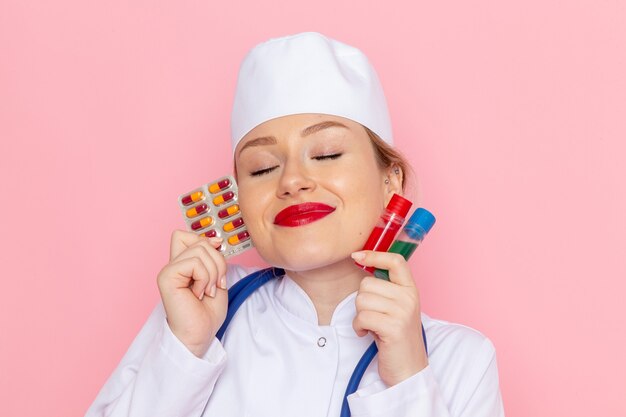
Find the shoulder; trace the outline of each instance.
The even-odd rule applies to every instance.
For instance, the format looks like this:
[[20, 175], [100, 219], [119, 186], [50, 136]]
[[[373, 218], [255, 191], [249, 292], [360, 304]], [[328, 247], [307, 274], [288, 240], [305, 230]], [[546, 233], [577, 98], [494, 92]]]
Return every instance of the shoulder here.
[[429, 367], [439, 387], [452, 415], [484, 415], [487, 409], [494, 410], [488, 414], [503, 416], [499, 387], [499, 381], [496, 354], [494, 346], [490, 339], [479, 331], [469, 326], [438, 319], [434, 319], [422, 313], [422, 319], [427, 338]]
[[479, 331], [469, 326], [444, 320], [434, 318], [422, 313], [422, 322], [426, 333], [429, 355], [435, 355], [439, 357], [445, 357], [447, 361], [455, 361], [464, 362], [468, 360], [477, 360], [482, 357], [484, 361], [489, 361], [495, 354], [495, 347], [489, 338]]

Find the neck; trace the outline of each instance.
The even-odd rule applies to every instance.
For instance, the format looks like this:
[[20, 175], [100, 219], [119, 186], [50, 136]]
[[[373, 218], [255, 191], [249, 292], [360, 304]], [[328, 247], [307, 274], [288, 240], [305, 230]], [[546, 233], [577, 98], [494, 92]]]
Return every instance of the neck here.
[[338, 263], [315, 269], [306, 271], [286, 271], [289, 276], [303, 289], [312, 301], [316, 309], [319, 325], [326, 325], [330, 324], [333, 313], [337, 305], [350, 294], [358, 290], [361, 280], [367, 273], [356, 266], [351, 258], [349, 258]]

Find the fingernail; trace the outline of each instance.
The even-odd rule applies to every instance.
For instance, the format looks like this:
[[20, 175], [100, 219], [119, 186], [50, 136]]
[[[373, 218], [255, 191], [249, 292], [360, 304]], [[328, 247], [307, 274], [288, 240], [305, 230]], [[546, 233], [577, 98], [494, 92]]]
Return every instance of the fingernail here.
[[215, 284], [213, 284], [210, 290], [210, 295], [211, 297], [215, 297], [216, 293], [216, 288]]
[[365, 254], [362, 252], [355, 252], [351, 254], [351, 257], [355, 260], [359, 261], [364, 259], [365, 258]]
[[220, 285], [222, 289], [227, 290], [226, 277], [224, 276], [223, 275], [220, 279]]
[[199, 299], [201, 302], [204, 296], [204, 292], [203, 291], [199, 297]]

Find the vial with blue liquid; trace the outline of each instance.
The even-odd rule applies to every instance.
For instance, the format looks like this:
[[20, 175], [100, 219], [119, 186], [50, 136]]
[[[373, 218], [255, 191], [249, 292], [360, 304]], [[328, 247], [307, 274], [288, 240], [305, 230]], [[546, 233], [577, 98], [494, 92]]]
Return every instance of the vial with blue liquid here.
[[[404, 227], [399, 236], [393, 243], [387, 252], [397, 253], [403, 256], [407, 261], [420, 244], [428, 232], [430, 231], [436, 220], [432, 213], [423, 208], [417, 208]], [[389, 281], [389, 275], [388, 270], [376, 269], [373, 274], [379, 278]]]

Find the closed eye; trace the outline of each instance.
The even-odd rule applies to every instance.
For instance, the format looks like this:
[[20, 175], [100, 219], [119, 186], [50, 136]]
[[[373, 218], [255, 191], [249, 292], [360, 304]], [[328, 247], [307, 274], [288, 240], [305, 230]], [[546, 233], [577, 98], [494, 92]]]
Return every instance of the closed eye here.
[[260, 176], [269, 173], [279, 166], [274, 166], [272, 167], [255, 171], [251, 172], [250, 175], [253, 176]]
[[326, 160], [328, 159], [333, 160], [338, 158], [343, 154], [339, 153], [334, 154], [324, 155], [313, 157], [313, 159], [318, 160]]

